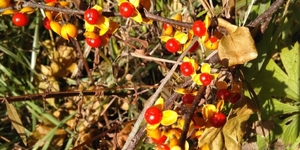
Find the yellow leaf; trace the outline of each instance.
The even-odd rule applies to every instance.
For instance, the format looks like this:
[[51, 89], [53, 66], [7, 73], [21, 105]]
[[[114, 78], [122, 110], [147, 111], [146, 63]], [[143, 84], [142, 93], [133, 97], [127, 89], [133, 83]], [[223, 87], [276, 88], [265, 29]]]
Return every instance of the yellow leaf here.
[[160, 37], [161, 41], [166, 42], [173, 37], [167, 36], [160, 36], [159, 39]]
[[9, 102], [5, 99], [4, 98], [5, 102], [8, 116], [11, 121], [12, 125], [16, 130], [17, 132], [20, 136], [25, 146], [27, 145], [27, 140], [25, 132], [25, 129], [19, 115], [16, 110], [16, 109], [13, 104], [7, 103]]
[[140, 0], [129, 0], [129, 1], [133, 6], [137, 8], [138, 7], [140, 2], [138, 1]]
[[44, 4], [47, 6], [51, 6], [52, 7], [56, 5], [56, 2], [51, 2]]
[[177, 112], [176, 112], [172, 110], [166, 110], [164, 111], [163, 112], [163, 117], [161, 121], [161, 124], [165, 126], [168, 126], [174, 124], [177, 120], [178, 116]]
[[136, 8], [131, 18], [135, 21], [139, 23], [140, 23], [144, 20], [143, 19], [141, 15], [138, 11]]
[[186, 43], [188, 39], [188, 35], [182, 32], [178, 31], [176, 31], [174, 35], [174, 38], [178, 41], [179, 41], [180, 44], [185, 44]]

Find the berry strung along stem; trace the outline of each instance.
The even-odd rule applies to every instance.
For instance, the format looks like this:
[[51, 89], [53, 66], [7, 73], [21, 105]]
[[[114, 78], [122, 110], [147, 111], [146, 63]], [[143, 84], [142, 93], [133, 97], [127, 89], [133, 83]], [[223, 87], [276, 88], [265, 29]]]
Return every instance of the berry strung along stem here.
[[[19, 1], [23, 3], [17, 6], [22, 7], [40, 8], [46, 10], [52, 10], [50, 11], [60, 12], [65, 14], [80, 15], [84, 15], [84, 11], [80, 10], [69, 9], [56, 7], [53, 7], [41, 4], [36, 3], [29, 1], [23, 0], [21, 0]], [[145, 8], [143, 12], [140, 12], [142, 16], [145, 16], [146, 18], [161, 22], [179, 26], [184, 27], [189, 29], [192, 28], [192, 23], [177, 21], [159, 16], [148, 12]], [[120, 16], [122, 15], [118, 12], [102, 12], [102, 15], [108, 17]], [[0, 9], [0, 13], [1, 13], [8, 9], [9, 8], [4, 8], [6, 9]], [[9, 9], [11, 9], [10, 7]]]

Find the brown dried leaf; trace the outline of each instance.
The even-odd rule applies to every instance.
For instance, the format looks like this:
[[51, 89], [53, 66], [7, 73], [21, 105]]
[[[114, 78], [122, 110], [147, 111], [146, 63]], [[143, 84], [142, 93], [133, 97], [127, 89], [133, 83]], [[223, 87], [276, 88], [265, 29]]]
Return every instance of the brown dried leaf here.
[[[54, 127], [52, 127], [42, 124], [38, 124], [36, 128], [32, 133], [29, 138], [28, 143], [29, 146], [33, 146], [38, 141], [48, 134]], [[50, 145], [56, 149], [60, 149], [63, 144], [65, 138], [67, 134], [67, 132], [63, 129], [57, 129], [55, 132], [50, 144], [52, 144]], [[40, 146], [42, 146], [41, 144]]]
[[249, 118], [251, 114], [253, 114], [256, 110], [255, 106], [252, 101], [252, 100], [247, 97], [244, 96], [241, 100], [234, 105], [231, 115], [229, 117], [227, 122], [223, 128], [216, 128], [212, 127], [208, 129], [205, 130], [205, 131], [201, 137], [198, 142], [198, 147], [201, 147], [208, 143], [209, 148], [212, 149], [241, 149], [242, 145], [242, 138], [245, 132], [246, 122]]
[[228, 35], [225, 35], [220, 41], [218, 49], [219, 49], [218, 52], [220, 59], [225, 66], [231, 66], [239, 64], [243, 64], [247, 62], [256, 58], [258, 56], [254, 41], [248, 28], [244, 27], [240, 27], [233, 25], [226, 21], [222, 19], [218, 19], [219, 25], [220, 26], [226, 28]]
[[13, 126], [16, 130], [17, 132], [20, 136], [25, 146], [26, 144], [27, 146], [27, 140], [25, 132], [25, 129], [23, 125], [19, 115], [16, 110], [13, 104], [8, 103], [8, 102], [5, 98], [5, 102], [7, 110], [8, 116], [11, 121]]

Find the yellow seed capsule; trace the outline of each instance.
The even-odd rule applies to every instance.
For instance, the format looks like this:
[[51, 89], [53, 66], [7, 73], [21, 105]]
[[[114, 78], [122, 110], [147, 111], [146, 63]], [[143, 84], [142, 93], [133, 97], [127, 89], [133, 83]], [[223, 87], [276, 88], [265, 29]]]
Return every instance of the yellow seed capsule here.
[[212, 21], [211, 17], [208, 16], [210, 15], [206, 15], [205, 18], [204, 22], [207, 30], [211, 24], [211, 19]]
[[0, 3], [0, 8], [5, 8], [11, 5], [10, 0], [1, 0]]
[[34, 12], [35, 10], [33, 8], [29, 7], [25, 7], [21, 9], [20, 12], [21, 13], [30, 14]]
[[61, 35], [64, 39], [69, 40], [71, 38], [75, 38], [77, 36], [78, 32], [78, 30], [76, 26], [70, 23], [66, 23], [68, 24], [63, 25], [61, 29]]
[[62, 28], [59, 22], [53, 21], [53, 19], [50, 23], [50, 26], [52, 30], [56, 33], [60, 35], [61, 33], [61, 28]]

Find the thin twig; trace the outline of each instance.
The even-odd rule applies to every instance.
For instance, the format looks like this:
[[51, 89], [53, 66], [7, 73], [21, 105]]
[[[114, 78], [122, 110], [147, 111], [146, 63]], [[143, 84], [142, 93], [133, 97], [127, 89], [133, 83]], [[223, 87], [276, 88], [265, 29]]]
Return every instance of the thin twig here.
[[179, 63], [188, 52], [188, 49], [190, 49], [198, 39], [198, 37], [194, 37], [193, 41], [191, 43], [187, 48], [180, 56], [177, 61], [177, 63], [173, 65], [173, 66], [169, 72], [166, 76], [162, 81], [162, 82], [156, 91], [149, 99], [147, 105], [146, 103], [136, 122], [130, 134], [129, 135], [127, 140], [122, 149], [123, 150], [132, 150], [128, 148], [136, 141], [133, 140], [141, 125], [144, 119], [144, 114], [147, 109], [151, 106], [153, 105], [160, 93], [163, 89], [165, 85], [170, 79], [177, 67]]
[[188, 28], [192, 28], [192, 23], [183, 22], [170, 19], [166, 18], [150, 13], [145, 9], [144, 8], [144, 13], [145, 17], [149, 18], [150, 19], [166, 23], [173, 25], [176, 25]]
[[190, 109], [186, 115], [185, 116], [184, 124], [181, 136], [179, 140], [179, 147], [180, 145], [181, 149], [184, 149], [188, 131], [190, 126], [190, 123], [192, 119], [194, 113], [198, 105], [202, 105], [204, 102], [204, 100], [200, 101], [203, 97], [205, 93], [206, 87], [207, 86], [201, 86], [199, 89], [199, 90], [194, 100]]
[[[89, 95], [94, 95], [98, 93], [100, 92], [98, 91], [105, 91], [104, 94], [105, 95], [110, 95], [127, 96], [128, 98], [128, 93], [121, 93], [113, 92], [111, 91], [116, 91], [122, 89], [131, 90], [135, 89], [134, 88], [122, 86], [123, 87], [111, 88], [104, 88], [95, 90], [77, 91], [69, 91], [51, 92], [47, 93], [31, 94], [19, 96], [15, 96], [2, 98], [0, 98], [0, 102], [4, 101], [5, 98], [7, 99], [9, 103], [16, 102], [31, 100], [40, 100], [44, 98], [55, 98], [66, 97], [77, 96], [82, 93], [82, 94], [86, 96]], [[157, 88], [157, 86], [154, 86], [142, 85], [135, 88], [146, 88], [148, 89], [151, 88]]]
[[75, 47], [79, 55], [79, 57], [82, 61], [85, 69], [88, 75], [90, 80], [90, 84], [93, 85], [94, 85], [94, 80], [90, 70], [87, 63], [86, 59], [84, 57], [78, 41], [75, 39], [71, 38], [71, 41]]
[[255, 19], [247, 25], [245, 26], [250, 27], [255, 27], [259, 25], [263, 22], [268, 18], [271, 18], [272, 16], [279, 8], [285, 1], [286, 0], [278, 0], [274, 2], [265, 12], [260, 15]]
[[[131, 56], [140, 58], [154, 61], [164, 62], [169, 63], [173, 63], [174, 64], [178, 62], [175, 61], [166, 59], [158, 58], [151, 56], [139, 55], [135, 53], [131, 52], [133, 53], [130, 53]], [[181, 64], [181, 63], [182, 62], [178, 63]]]

